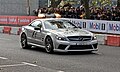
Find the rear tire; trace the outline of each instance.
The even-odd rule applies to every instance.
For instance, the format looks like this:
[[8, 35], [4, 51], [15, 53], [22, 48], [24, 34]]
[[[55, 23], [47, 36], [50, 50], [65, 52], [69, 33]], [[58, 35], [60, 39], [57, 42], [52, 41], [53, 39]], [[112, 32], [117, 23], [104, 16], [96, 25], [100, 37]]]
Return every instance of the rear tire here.
[[49, 37], [48, 36], [45, 40], [45, 48], [47, 53], [53, 53], [54, 51], [53, 50], [54, 48], [52, 39]]
[[27, 38], [25, 34], [22, 34], [21, 37], [21, 45], [23, 49], [28, 49], [32, 47], [29, 45], [28, 46], [27, 39]]

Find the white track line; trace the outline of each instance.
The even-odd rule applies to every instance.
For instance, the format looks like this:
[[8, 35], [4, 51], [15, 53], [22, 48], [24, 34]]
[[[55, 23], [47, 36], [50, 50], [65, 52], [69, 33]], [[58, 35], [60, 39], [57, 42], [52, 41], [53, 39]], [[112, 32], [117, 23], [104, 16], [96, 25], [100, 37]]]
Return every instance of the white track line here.
[[[26, 65], [33, 66], [33, 67], [40, 67], [40, 68], [43, 68], [48, 70], [56, 71], [56, 72], [65, 72], [60, 70], [54, 70], [54, 69], [46, 68], [46, 67], [39, 66], [31, 63], [28, 63], [28, 62], [22, 62], [22, 64], [12, 64], [12, 65], [0, 65], [0, 68], [5, 68], [5, 67], [17, 67], [17, 66], [26, 66]], [[0, 57], [1, 59], [5, 59], [4, 57]], [[6, 58], [7, 59], [7, 58]]]
[[0, 59], [7, 60], [9, 58], [1, 57], [0, 58]]
[[0, 68], [5, 67], [12, 67], [23, 66], [27, 65], [36, 67], [37, 65], [25, 62], [22, 62], [22, 64], [18, 64], [8, 65], [1, 65]]
[[25, 62], [22, 62], [22, 64], [18, 64], [8, 65], [0, 65], [0, 68], [7, 67], [12, 67], [23, 66], [27, 65], [36, 67], [37, 65]]
[[63, 71], [57, 71], [60, 72], [65, 72]]
[[25, 62], [22, 62], [23, 64], [33, 66], [35, 67], [39, 65], [37, 65]]
[[65, 71], [57, 70], [56, 70], [48, 68], [41, 66], [40, 66], [33, 64], [25, 62], [22, 62], [23, 64], [36, 67], [44, 68], [45, 69], [54, 71], [59, 72], [63, 72]]
[[14, 64], [12, 65], [1, 65], [0, 68], [7, 67], [12, 67], [23, 66], [27, 64]]

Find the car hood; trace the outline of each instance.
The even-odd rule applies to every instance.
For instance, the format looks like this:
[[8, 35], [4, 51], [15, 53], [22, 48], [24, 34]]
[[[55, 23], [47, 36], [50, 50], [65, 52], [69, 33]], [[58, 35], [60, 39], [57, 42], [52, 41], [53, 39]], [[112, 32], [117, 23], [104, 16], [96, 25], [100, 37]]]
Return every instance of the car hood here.
[[74, 29], [62, 29], [54, 30], [50, 30], [48, 31], [59, 36], [67, 36], [65, 37], [70, 36], [89, 36], [94, 35], [92, 33], [86, 30], [81, 29], [77, 28], [72, 28]]

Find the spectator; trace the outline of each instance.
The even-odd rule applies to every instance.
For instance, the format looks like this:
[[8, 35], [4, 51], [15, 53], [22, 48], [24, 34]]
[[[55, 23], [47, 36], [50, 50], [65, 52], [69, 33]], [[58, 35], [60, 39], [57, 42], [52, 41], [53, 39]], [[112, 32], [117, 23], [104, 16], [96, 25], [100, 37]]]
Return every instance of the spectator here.
[[[84, 19], [85, 17], [85, 11], [83, 6], [77, 7], [78, 8], [72, 7], [72, 5], [68, 3], [62, 7], [58, 8], [51, 8], [53, 7], [49, 8], [40, 8], [33, 11], [35, 14], [36, 15], [40, 14], [39, 13], [43, 14], [41, 13], [47, 14], [45, 13], [49, 14], [53, 14], [54, 13], [59, 14], [62, 16], [60, 17], [67, 18], [73, 18]], [[110, 10], [110, 8], [96, 7], [91, 7], [90, 10], [91, 14], [90, 12], [90, 19], [97, 20], [108, 20], [119, 21], [120, 19], [120, 8], [114, 7], [113, 6]]]

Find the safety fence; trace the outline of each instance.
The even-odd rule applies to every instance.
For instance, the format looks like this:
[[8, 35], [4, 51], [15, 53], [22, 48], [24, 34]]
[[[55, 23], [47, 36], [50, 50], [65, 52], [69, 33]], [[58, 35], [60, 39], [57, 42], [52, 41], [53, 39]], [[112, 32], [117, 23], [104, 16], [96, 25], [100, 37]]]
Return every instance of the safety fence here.
[[66, 19], [69, 20], [77, 26], [82, 27], [84, 29], [86, 29], [93, 32], [96, 32], [108, 34], [120, 34], [120, 21], [111, 21], [97, 20], [91, 20], [77, 19]]

